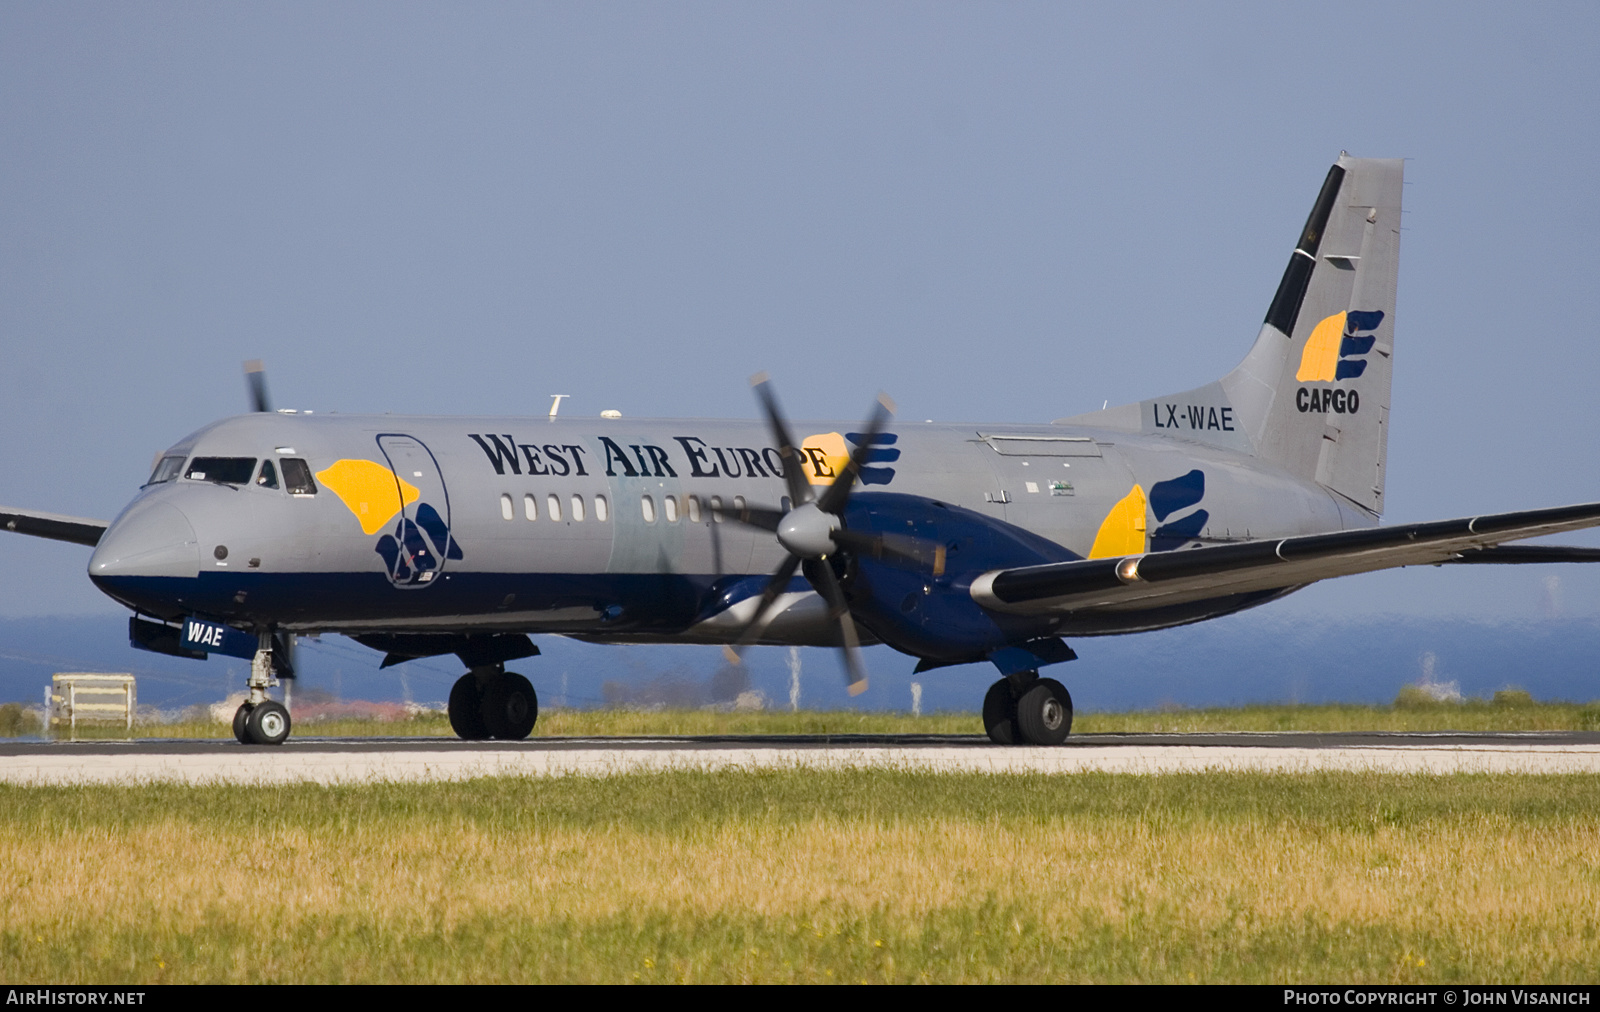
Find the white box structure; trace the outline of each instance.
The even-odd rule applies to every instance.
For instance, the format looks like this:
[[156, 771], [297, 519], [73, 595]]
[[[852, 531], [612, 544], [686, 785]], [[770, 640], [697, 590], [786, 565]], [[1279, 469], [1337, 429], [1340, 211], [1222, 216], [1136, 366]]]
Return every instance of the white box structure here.
[[100, 722], [110, 721], [123, 723], [130, 737], [136, 708], [136, 679], [131, 673], [64, 672], [53, 674], [50, 698], [49, 726], [52, 730], [65, 726], [75, 739], [78, 722], [85, 720]]

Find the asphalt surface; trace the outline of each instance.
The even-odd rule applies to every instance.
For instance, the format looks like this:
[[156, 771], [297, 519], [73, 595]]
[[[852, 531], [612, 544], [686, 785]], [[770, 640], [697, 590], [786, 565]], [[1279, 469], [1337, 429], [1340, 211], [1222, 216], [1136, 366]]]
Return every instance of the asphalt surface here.
[[[0, 758], [39, 755], [206, 755], [244, 751], [269, 753], [278, 752], [388, 753], [446, 750], [454, 753], [524, 751], [642, 751], [665, 752], [744, 750], [797, 750], [967, 749], [1006, 752], [1011, 747], [994, 745], [984, 735], [844, 734], [840, 735], [729, 735], [630, 737], [537, 737], [522, 741], [464, 741], [451, 737], [324, 738], [296, 735], [282, 746], [242, 746], [231, 739], [140, 739], [133, 741], [49, 741], [41, 739], [16, 739], [0, 742]], [[1334, 749], [1365, 748], [1510, 748], [1540, 746], [1600, 746], [1600, 732], [1445, 732], [1396, 732], [1130, 733], [1073, 735], [1060, 750], [1121, 748]]]

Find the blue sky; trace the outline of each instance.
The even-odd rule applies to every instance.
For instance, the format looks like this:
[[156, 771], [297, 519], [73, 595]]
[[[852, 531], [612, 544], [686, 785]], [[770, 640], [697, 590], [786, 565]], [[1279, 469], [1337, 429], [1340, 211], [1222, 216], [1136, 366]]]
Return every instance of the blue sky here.
[[[912, 420], [1037, 421], [1197, 385], [1224, 373], [1248, 349], [1326, 167], [1341, 151], [1408, 161], [1387, 520], [1420, 519], [1600, 499], [1594, 415], [1600, 263], [1600, 8], [1592, 4], [1498, 5], [639, 4], [9, 4], [0, 12], [0, 503], [109, 519], [145, 477], [153, 453], [209, 420], [244, 409], [241, 359], [264, 357], [278, 404], [336, 411], [543, 413], [551, 393], [572, 394], [563, 412], [753, 418], [747, 376], [769, 369], [797, 417], [857, 418], [883, 388]], [[1600, 573], [1498, 568], [1408, 571], [1334, 581], [1272, 607], [1315, 615], [1591, 616], [1600, 611]], [[82, 548], [0, 537], [0, 617], [115, 611], [85, 579]]]

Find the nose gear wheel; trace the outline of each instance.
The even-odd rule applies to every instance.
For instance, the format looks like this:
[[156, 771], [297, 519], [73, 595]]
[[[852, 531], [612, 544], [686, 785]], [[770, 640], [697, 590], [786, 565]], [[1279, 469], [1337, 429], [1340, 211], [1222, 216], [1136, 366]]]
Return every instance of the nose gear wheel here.
[[247, 701], [240, 705], [233, 718], [233, 728], [236, 739], [247, 745], [280, 745], [288, 738], [291, 730], [291, 719], [288, 711], [281, 703], [268, 699], [254, 704]]

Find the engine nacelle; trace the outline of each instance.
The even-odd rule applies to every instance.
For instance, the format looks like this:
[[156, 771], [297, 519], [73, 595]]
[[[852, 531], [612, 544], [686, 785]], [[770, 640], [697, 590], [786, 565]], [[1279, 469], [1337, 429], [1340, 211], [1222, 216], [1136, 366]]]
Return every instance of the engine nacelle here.
[[853, 616], [883, 642], [914, 656], [942, 662], [983, 661], [991, 651], [1055, 633], [1060, 619], [1003, 614], [984, 609], [970, 595], [971, 582], [988, 570], [1076, 560], [1081, 557], [1058, 544], [1003, 521], [964, 508], [909, 494], [860, 491], [852, 495], [844, 512], [845, 526], [852, 531], [907, 535], [945, 548], [943, 572], [935, 573], [933, 564], [916, 567], [902, 561], [857, 555], [841, 562], [839, 555], [828, 561], [838, 567]]

